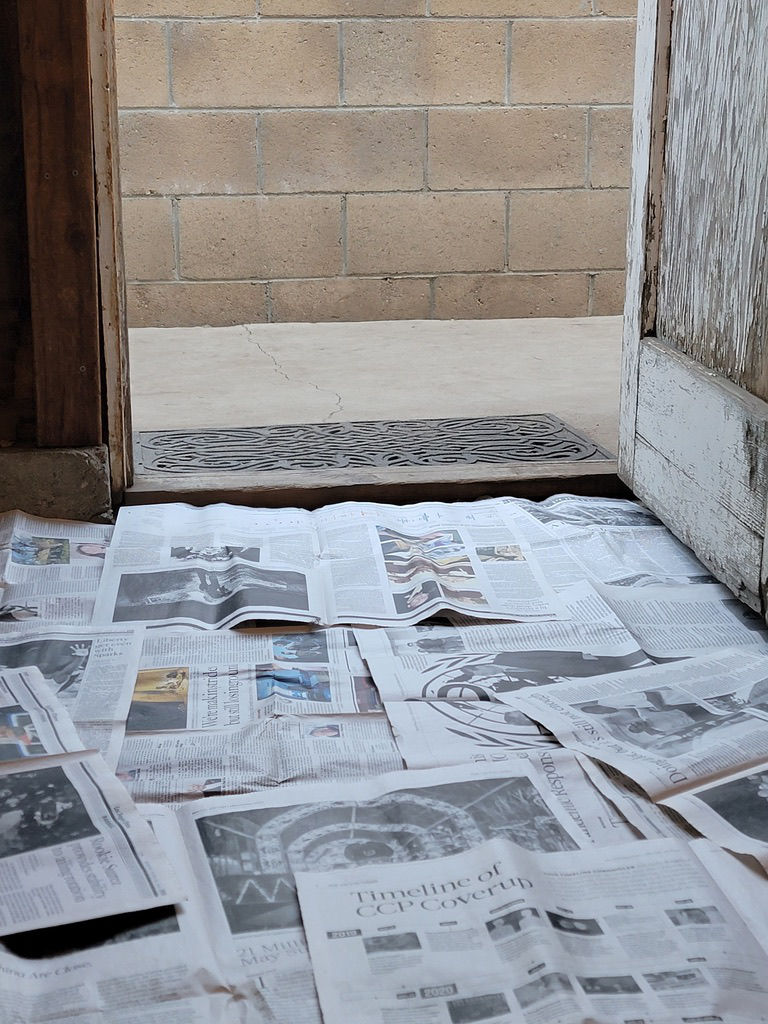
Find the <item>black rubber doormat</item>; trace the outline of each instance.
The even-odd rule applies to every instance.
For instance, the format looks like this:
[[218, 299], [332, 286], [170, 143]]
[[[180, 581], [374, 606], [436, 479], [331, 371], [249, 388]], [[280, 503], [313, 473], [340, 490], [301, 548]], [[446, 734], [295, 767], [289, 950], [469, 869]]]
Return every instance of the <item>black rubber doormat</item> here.
[[196, 430], [168, 430], [135, 433], [136, 474], [182, 475], [186, 474], [317, 470], [365, 467], [404, 467], [549, 462], [606, 461], [614, 456], [552, 414], [531, 414], [517, 416], [302, 424]]

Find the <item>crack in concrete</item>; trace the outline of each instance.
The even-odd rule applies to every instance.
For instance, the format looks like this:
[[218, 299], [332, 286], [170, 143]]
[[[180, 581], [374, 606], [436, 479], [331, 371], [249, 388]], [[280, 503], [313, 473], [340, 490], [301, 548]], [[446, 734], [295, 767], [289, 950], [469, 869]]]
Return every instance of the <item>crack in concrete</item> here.
[[332, 389], [321, 387], [312, 381], [304, 379], [296, 379], [290, 376], [278, 358], [261, 344], [254, 335], [251, 325], [244, 325], [248, 340], [252, 342], [256, 347], [273, 365], [276, 371], [287, 382], [291, 384], [304, 385], [314, 388], [318, 393], [323, 394], [333, 395], [335, 399], [335, 406], [324, 418], [321, 422], [330, 422], [334, 416], [340, 415], [343, 411], [343, 400], [341, 395]]

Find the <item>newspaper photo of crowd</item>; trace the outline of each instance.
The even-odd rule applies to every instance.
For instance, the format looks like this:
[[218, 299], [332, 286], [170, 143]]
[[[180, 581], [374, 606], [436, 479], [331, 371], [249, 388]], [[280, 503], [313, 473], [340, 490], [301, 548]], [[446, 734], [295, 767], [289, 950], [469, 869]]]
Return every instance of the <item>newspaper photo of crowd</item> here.
[[[637, 501], [558, 495], [540, 502], [506, 498], [400, 506], [352, 502], [317, 510], [126, 505], [114, 527], [0, 514], [0, 857], [5, 898], [0, 903], [0, 1022], [59, 1024], [76, 1019], [155, 1024], [162, 1018], [198, 1024], [406, 1024], [582, 1024], [583, 1020], [768, 1024], [768, 930], [761, 910], [768, 891], [768, 629]], [[635, 560], [628, 539], [642, 534], [642, 556]]]

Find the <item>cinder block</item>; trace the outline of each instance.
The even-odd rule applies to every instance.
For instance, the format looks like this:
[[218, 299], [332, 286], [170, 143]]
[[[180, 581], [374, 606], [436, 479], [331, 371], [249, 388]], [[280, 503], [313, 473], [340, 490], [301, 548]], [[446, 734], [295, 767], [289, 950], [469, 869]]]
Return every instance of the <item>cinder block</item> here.
[[596, 14], [601, 15], [627, 17], [636, 17], [638, 6], [638, 0], [596, 0], [595, 9]]
[[165, 26], [160, 22], [115, 20], [115, 34], [118, 105], [123, 108], [136, 107], [163, 107], [169, 104], [168, 75], [168, 65]]
[[204, 112], [173, 111], [122, 114], [120, 121], [120, 140], [122, 188], [125, 194], [148, 194], [253, 193], [259, 191], [256, 143], [256, 113]]
[[454, 275], [437, 278], [435, 289], [435, 317], [439, 319], [469, 319], [535, 317], [574, 317], [587, 315], [588, 279], [585, 273], [551, 274], [534, 275], [501, 274], [493, 275]]
[[335, 110], [331, 111], [265, 112], [261, 119], [261, 149], [264, 171], [264, 186], [266, 192], [323, 191], [377, 191], [419, 189], [423, 186], [424, 142], [424, 119], [421, 111], [355, 111]]
[[591, 0], [431, 0], [430, 8], [432, 15], [451, 16], [482, 17], [570, 17], [587, 16], [592, 14]]
[[625, 266], [626, 230], [628, 190], [609, 190], [535, 191], [513, 193], [510, 197], [509, 228], [509, 269], [517, 271], [603, 269], [617, 269]]
[[133, 284], [128, 287], [128, 320], [131, 327], [234, 326], [239, 324], [266, 322], [266, 288], [262, 282], [225, 282], [176, 282], [164, 284]]
[[294, 106], [332, 106], [338, 102], [338, 42], [336, 24], [296, 21], [233, 21], [193, 21], [175, 23], [172, 28], [173, 84], [174, 99], [181, 106], [207, 107]]
[[347, 206], [348, 253], [349, 272], [355, 274], [375, 274], [402, 273], [425, 274], [455, 271], [500, 270], [504, 264], [504, 198], [501, 194], [429, 193], [349, 196]]
[[247, 17], [257, 15], [258, 0], [114, 0], [115, 14], [119, 16], [172, 17], [192, 18], [205, 17]]
[[624, 271], [617, 271], [613, 272], [604, 272], [594, 275], [592, 307], [591, 311], [592, 315], [605, 316], [622, 314], [624, 309], [626, 281], [626, 275]]
[[430, 187], [438, 189], [463, 188], [487, 189], [532, 188], [582, 186], [585, 182], [586, 111], [582, 109], [552, 108], [548, 109], [531, 109], [435, 110], [429, 111], [429, 145], [428, 178]]
[[122, 205], [126, 274], [127, 280], [164, 280], [173, 278], [175, 265], [171, 201], [167, 198], [125, 198]]
[[181, 277], [191, 279], [232, 279], [335, 276], [341, 272], [340, 197], [271, 196], [261, 197], [185, 198], [180, 200]]
[[498, 21], [448, 21], [403, 19], [354, 22], [345, 26], [345, 95], [347, 103], [367, 105], [503, 103], [505, 88], [506, 25]]
[[595, 187], [628, 187], [630, 180], [632, 141], [632, 111], [630, 107], [595, 109], [591, 112], [590, 165], [590, 186]]
[[631, 103], [633, 90], [635, 26], [633, 21], [593, 19], [554, 20], [517, 21], [512, 25], [511, 50], [510, 98], [512, 103], [613, 103]]
[[425, 0], [261, 0], [261, 17], [279, 16], [324, 17], [387, 16], [391, 17], [404, 16], [416, 16], [425, 14]]
[[277, 322], [316, 322], [339, 321], [352, 322], [401, 319], [428, 319], [430, 314], [429, 282], [425, 279], [407, 278], [361, 278], [339, 277], [322, 280], [280, 281], [272, 283], [273, 319]]

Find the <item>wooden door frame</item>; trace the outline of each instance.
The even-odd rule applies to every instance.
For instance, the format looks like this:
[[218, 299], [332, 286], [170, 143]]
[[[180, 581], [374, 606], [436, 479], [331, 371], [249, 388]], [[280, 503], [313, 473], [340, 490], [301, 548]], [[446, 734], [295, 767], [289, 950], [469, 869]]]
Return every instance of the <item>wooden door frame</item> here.
[[618, 469], [620, 477], [642, 500], [646, 500], [660, 517], [739, 598], [768, 617], [768, 404], [668, 343], [658, 328], [657, 303], [665, 185], [665, 148], [669, 105], [671, 48], [675, 40], [674, 24], [675, 0], [639, 0], [633, 136], [633, 169], [628, 240], [628, 270], [623, 345]]
[[36, 388], [36, 442], [40, 448], [108, 448], [113, 501], [119, 501], [132, 478], [130, 418], [128, 396], [127, 329], [119, 179], [112, 0], [25, 0], [19, 4], [18, 21], [27, 213], [31, 318]]
[[630, 485], [633, 479], [641, 339], [656, 335], [657, 288], [661, 232], [668, 84], [671, 53], [671, 37], [674, 0], [639, 0], [638, 10], [633, 119], [632, 183], [630, 197], [627, 250], [627, 276], [623, 336], [619, 422], [618, 469], [621, 479]]

